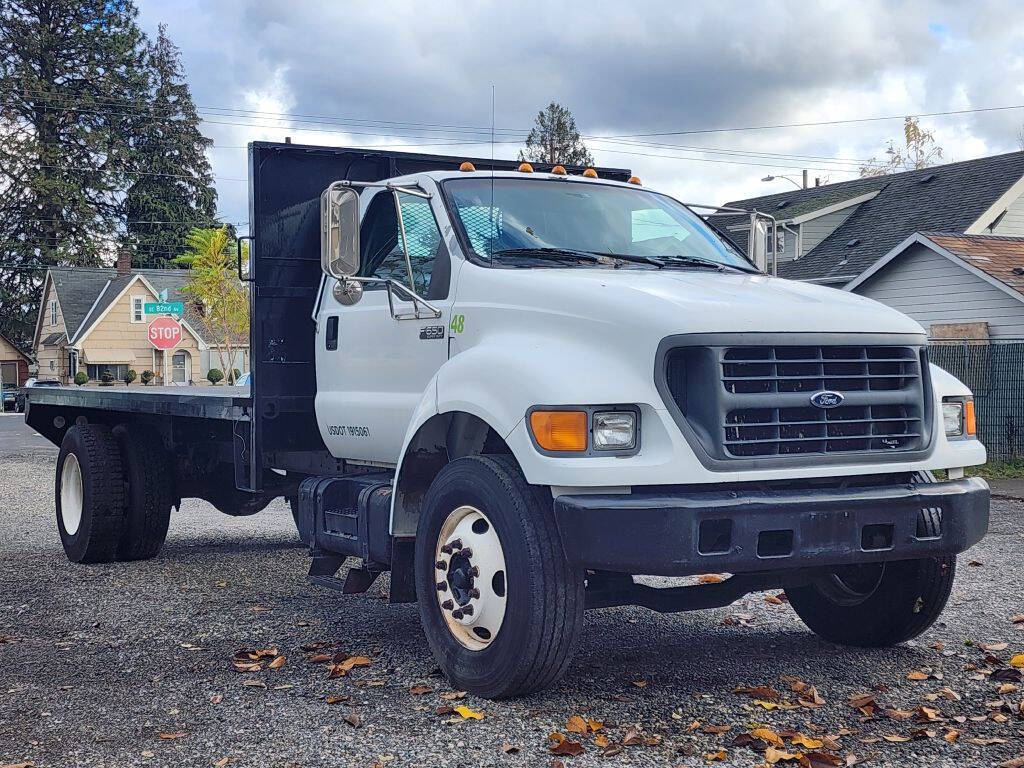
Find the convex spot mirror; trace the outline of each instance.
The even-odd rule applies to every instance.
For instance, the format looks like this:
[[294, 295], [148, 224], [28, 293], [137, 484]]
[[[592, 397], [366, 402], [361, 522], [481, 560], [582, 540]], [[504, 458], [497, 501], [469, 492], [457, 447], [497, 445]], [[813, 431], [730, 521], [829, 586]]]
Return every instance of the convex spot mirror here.
[[321, 265], [324, 272], [337, 279], [343, 279], [356, 275], [360, 268], [359, 220], [359, 197], [354, 189], [333, 184], [321, 194]]

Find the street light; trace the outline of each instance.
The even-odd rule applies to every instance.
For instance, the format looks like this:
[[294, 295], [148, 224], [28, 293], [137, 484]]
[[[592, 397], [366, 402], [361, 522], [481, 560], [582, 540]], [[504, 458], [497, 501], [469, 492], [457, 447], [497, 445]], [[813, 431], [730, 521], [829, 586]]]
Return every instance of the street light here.
[[794, 179], [788, 176], [784, 175], [768, 175], [761, 179], [762, 182], [769, 182], [773, 181], [777, 179], [785, 179], [795, 184], [796, 188], [805, 188], [805, 186], [798, 182]]

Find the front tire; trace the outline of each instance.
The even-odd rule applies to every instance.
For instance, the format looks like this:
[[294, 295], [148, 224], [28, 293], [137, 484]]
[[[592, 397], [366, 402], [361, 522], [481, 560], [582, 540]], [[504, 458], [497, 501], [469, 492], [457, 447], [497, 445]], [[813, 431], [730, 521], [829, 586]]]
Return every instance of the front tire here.
[[[786, 594], [795, 612], [812, 631], [831, 642], [862, 647], [886, 647], [914, 638], [930, 627], [942, 612], [949, 598], [955, 574], [956, 556], [943, 556], [841, 568], [814, 583], [799, 587], [787, 587]], [[938, 535], [941, 518], [938, 510], [923, 510], [917, 524], [921, 535]]]
[[582, 625], [584, 601], [582, 573], [568, 565], [563, 552], [550, 498], [528, 484], [510, 455], [466, 456], [447, 465], [435, 478], [426, 495], [417, 530], [415, 572], [419, 612], [426, 637], [437, 662], [453, 686], [490, 699], [524, 695], [547, 687], [563, 675], [573, 655]]
[[115, 438], [109, 428], [95, 424], [75, 425], [67, 431], [62, 442], [56, 465], [55, 495], [58, 530], [66, 554], [71, 561], [81, 563], [111, 562], [115, 559], [124, 523], [125, 509], [125, 485], [120, 452]]

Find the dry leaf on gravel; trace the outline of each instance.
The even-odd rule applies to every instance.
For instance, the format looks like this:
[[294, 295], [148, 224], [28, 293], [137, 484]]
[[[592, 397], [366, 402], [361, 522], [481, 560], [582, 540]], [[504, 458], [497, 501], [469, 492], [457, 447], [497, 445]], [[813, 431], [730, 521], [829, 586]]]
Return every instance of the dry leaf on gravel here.
[[570, 733], [581, 734], [586, 734], [588, 729], [586, 721], [580, 715], [574, 715], [568, 718], [566, 728]]
[[959, 737], [960, 733], [959, 730], [950, 728], [945, 731], [943, 738], [947, 743], [955, 743]]
[[370, 658], [363, 656], [350, 656], [328, 666], [328, 678], [333, 679], [339, 677], [346, 676], [354, 667], [361, 666], [367, 666], [372, 663]]
[[209, 700], [211, 704], [217, 705], [223, 701], [223, 695], [219, 694], [214, 694]]
[[1017, 654], [1012, 657], [1009, 662], [1012, 667], [1019, 668], [1024, 668], [1024, 653], [1020, 654]]
[[230, 757], [223, 757], [214, 763], [215, 768], [224, 768], [230, 761]]
[[919, 670], [913, 670], [907, 674], [906, 678], [911, 681], [923, 681], [928, 680], [930, 675], [926, 672]]
[[702, 728], [702, 732], [709, 734], [721, 734], [726, 733], [731, 730], [731, 725], [707, 725]]
[[340, 703], [348, 700], [348, 696], [329, 696], [325, 699], [327, 704], [332, 705]]
[[183, 731], [177, 731], [175, 732], [165, 732], [159, 733], [159, 738], [163, 740], [173, 740], [181, 738], [187, 734]]
[[724, 582], [727, 578], [720, 574], [708, 573], [710, 574], [703, 574], [697, 577], [697, 582], [700, 584], [712, 584]]
[[801, 755], [799, 761], [802, 768], [829, 768], [842, 765], [841, 757], [829, 753], [815, 752], [809, 752]]
[[978, 644], [979, 648], [987, 652], [997, 652], [1005, 650], [1009, 647], [1009, 643], [1005, 642], [985, 643], [983, 642]]
[[268, 669], [279, 669], [285, 665], [286, 661], [286, 657], [283, 655], [277, 655], [268, 665]]
[[790, 740], [793, 745], [801, 746], [805, 748], [805, 749], [814, 750], [820, 749], [825, 746], [823, 741], [805, 736], [802, 734], [797, 734], [796, 736], [791, 738]]
[[775, 747], [779, 747], [783, 746], [783, 739], [775, 732], [766, 728], [758, 728], [750, 731], [750, 735], [754, 738], [766, 742], [767, 744]]
[[767, 763], [774, 765], [780, 762], [799, 761], [800, 755], [777, 749], [774, 747], [770, 746], [766, 750], [764, 756]]
[[762, 685], [752, 687], [738, 687], [732, 691], [736, 694], [744, 694], [749, 696], [754, 699], [759, 699], [778, 703], [781, 699], [781, 694], [768, 686]]
[[995, 737], [982, 738], [978, 737], [967, 739], [968, 743], [981, 746], [999, 745], [1008, 743], [1006, 739]]
[[463, 705], [461, 705], [454, 708], [454, 713], [458, 714], [462, 719], [467, 720], [471, 719], [476, 720], [483, 720], [485, 716], [483, 713], [473, 710]]
[[893, 743], [902, 743], [912, 741], [911, 737], [897, 734], [884, 734], [882, 737], [884, 740]]
[[360, 715], [353, 713], [349, 713], [344, 716], [344, 721], [348, 724], [354, 728], [358, 728], [362, 727], [363, 723], [363, 719]]
[[637, 688], [644, 688], [648, 684], [646, 680], [635, 680], [630, 683]]
[[507, 742], [504, 742], [501, 747], [502, 752], [506, 754], [516, 754], [520, 752], [520, 748]]
[[1016, 758], [1014, 758], [1003, 762], [998, 764], [995, 768], [1024, 768], [1024, 756]]
[[726, 750], [721, 750], [711, 753], [707, 753], [705, 756], [705, 760], [709, 762], [719, 761], [723, 761], [727, 758], [728, 754]]
[[429, 686], [425, 685], [415, 685], [409, 688], [409, 692], [411, 695], [416, 696], [427, 694], [432, 692], [433, 688]]
[[549, 734], [548, 739], [554, 743], [549, 746], [549, 751], [553, 754], [561, 756], [577, 756], [583, 753], [584, 749], [581, 743], [567, 739], [563, 734], [556, 732]]
[[1011, 623], [1018, 624], [1024, 624], [1024, 614], [1016, 614], [1010, 618]]

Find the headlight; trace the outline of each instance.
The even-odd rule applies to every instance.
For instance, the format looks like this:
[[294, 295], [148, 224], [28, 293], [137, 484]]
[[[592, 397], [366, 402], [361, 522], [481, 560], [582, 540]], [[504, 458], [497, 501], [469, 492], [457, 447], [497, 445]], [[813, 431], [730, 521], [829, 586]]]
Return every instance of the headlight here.
[[620, 411], [618, 412], [596, 412], [593, 417], [593, 445], [595, 450], [630, 450], [636, 446], [636, 414], [632, 412]]
[[944, 401], [942, 404], [942, 411], [945, 433], [947, 437], [961, 436], [963, 433], [963, 403], [959, 401]]

